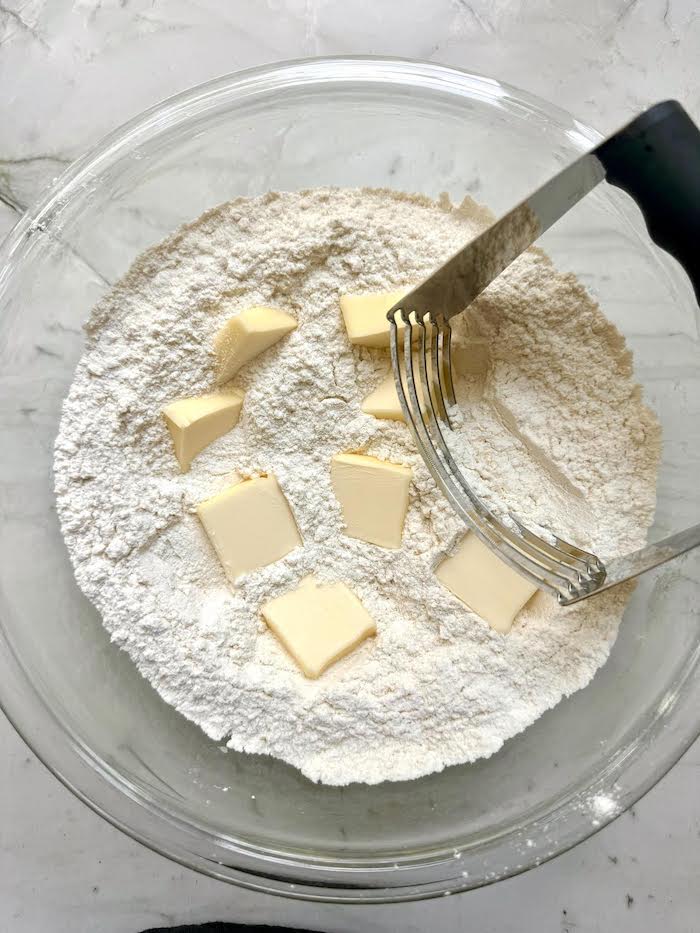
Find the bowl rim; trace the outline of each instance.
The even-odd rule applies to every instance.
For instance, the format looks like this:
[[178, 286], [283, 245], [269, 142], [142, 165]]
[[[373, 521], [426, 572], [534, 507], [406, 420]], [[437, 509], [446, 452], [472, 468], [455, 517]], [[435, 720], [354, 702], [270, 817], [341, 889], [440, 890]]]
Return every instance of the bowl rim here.
[[[107, 772], [74, 735], [69, 752], [82, 762], [81, 778], [98, 779], [89, 791], [45, 754], [26, 717], [27, 697], [15, 706], [12, 690], [0, 699], [0, 706], [19, 735], [48, 769], [80, 800], [118, 829], [150, 849], [194, 870], [253, 890], [300, 899], [340, 903], [387, 903], [435, 897], [481, 886], [527, 871], [584, 841], [635, 803], [678, 761], [700, 733], [700, 721], [693, 720], [682, 736], [649, 765], [634, 759], [619, 780], [615, 807], [572, 832], [562, 824], [557, 843], [549, 850], [536, 844], [527, 861], [478, 874], [455, 873], [445, 879], [444, 858], [413, 865], [399, 858], [395, 866], [351, 868], [352, 859], [336, 868], [307, 860], [297, 864], [311, 878], [292, 880], [272, 868], [295, 867], [288, 855], [282, 862], [251, 850], [246, 844], [228, 847], [238, 862], [229, 866], [184, 847], [180, 837], [192, 836], [191, 828], [180, 827], [179, 838], [168, 845], [156, 831], [165, 821], [172, 828], [174, 816], [154, 807], [149, 813], [143, 799]], [[395, 57], [358, 55], [293, 59], [226, 74], [162, 100], [110, 132], [70, 165], [26, 212], [0, 245], [0, 296], [13, 272], [13, 265], [35, 231], [48, 229], [85, 181], [153, 134], [155, 128], [175, 125], [228, 94], [253, 95], [300, 83], [361, 82], [432, 89], [487, 101], [501, 98], [547, 120], [554, 121], [581, 146], [591, 147], [603, 138], [600, 133], [552, 103], [500, 80], [432, 62]], [[11, 666], [9, 674], [17, 691], [30, 691], [29, 703], [34, 714], [58, 733], [69, 732], [30, 680], [20, 660], [0, 627], [0, 641], [6, 650], [0, 654]], [[556, 809], [544, 815], [549, 824], [556, 823], [576, 795], [560, 797]], [[133, 826], [127, 818], [134, 801], [146, 817], [146, 830]], [[454, 873], [454, 861], [462, 857], [455, 849], [449, 870]], [[693, 670], [689, 660], [681, 688]], [[596, 791], [593, 783], [585, 790], [589, 794]], [[0, 678], [0, 687], [4, 692], [5, 678]]]

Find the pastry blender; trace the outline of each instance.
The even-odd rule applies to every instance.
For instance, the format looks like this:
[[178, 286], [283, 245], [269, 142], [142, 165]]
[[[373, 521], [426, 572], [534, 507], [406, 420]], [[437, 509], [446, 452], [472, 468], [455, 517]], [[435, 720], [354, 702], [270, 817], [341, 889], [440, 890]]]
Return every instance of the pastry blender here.
[[641, 209], [653, 240], [682, 263], [700, 303], [700, 133], [678, 102], [668, 101], [654, 106], [567, 167], [469, 243], [389, 310], [391, 356], [399, 399], [409, 428], [431, 473], [464, 523], [512, 568], [567, 606], [639, 575], [700, 545], [700, 523], [605, 564], [596, 556], [552, 534], [547, 539], [530, 530], [514, 515], [506, 525], [489, 509], [470, 486], [450, 452], [445, 438], [450, 428], [449, 409], [455, 403], [450, 354], [450, 319], [462, 312], [521, 253], [603, 179], [629, 192]]

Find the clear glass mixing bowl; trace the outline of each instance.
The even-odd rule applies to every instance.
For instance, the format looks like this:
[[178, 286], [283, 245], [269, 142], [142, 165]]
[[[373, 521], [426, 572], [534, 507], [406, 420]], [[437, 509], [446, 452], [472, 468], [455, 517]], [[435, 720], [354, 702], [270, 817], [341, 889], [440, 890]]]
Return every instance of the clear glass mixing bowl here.
[[[589, 688], [564, 701], [490, 759], [411, 782], [337, 788], [313, 785], [279, 760], [228, 752], [167, 706], [109, 639], [95, 611], [78, 592], [58, 527], [52, 493], [51, 458], [60, 410], [82, 347], [81, 325], [90, 308], [140, 251], [210, 206], [235, 196], [321, 185], [384, 186], [459, 199], [468, 192], [497, 211], [511, 205], [537, 183], [599, 139], [598, 134], [550, 104], [486, 78], [430, 64], [378, 59], [333, 59], [288, 63], [225, 77], [167, 101], [118, 130], [70, 168], [36, 207], [23, 218], [0, 250], [0, 390], [2, 421], [0, 560], [0, 690], [4, 709], [28, 743], [61, 780], [94, 809], [135, 838], [182, 863], [228, 881], [265, 891], [320, 900], [380, 902], [424, 897], [477, 886], [529, 868], [582, 840], [641, 796], [678, 758], [698, 734], [700, 701], [697, 555], [639, 582], [611, 658]], [[697, 312], [687, 282], [677, 267], [650, 247], [636, 209], [619, 193], [601, 186], [546, 237], [545, 245], [563, 267], [575, 270], [626, 334], [635, 351], [638, 374], [663, 423], [665, 442], [657, 524], [659, 534], [696, 521], [700, 398]]]

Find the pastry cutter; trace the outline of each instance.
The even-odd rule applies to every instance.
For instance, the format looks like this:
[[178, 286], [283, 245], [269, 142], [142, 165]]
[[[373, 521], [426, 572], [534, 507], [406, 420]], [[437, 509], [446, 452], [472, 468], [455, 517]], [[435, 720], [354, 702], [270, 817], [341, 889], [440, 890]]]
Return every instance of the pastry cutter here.
[[389, 310], [391, 356], [397, 391], [404, 416], [428, 469], [466, 526], [513, 569], [566, 606], [585, 599], [635, 577], [700, 545], [700, 523], [605, 563], [595, 555], [562, 539], [548, 529], [546, 538], [534, 532], [511, 513], [509, 523], [502, 522], [469, 485], [444, 440], [451, 429], [449, 410], [455, 403], [451, 364], [451, 318], [468, 310], [470, 303], [517, 257], [603, 179], [629, 193], [640, 207], [652, 240], [682, 263], [700, 304], [700, 132], [677, 101], [668, 101], [655, 105], [553, 177], [512, 210], [498, 219]]

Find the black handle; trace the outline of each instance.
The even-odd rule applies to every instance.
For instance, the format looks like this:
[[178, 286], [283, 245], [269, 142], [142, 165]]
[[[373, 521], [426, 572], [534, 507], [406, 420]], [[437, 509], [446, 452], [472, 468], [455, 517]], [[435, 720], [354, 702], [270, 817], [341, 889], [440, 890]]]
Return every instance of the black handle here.
[[632, 195], [642, 212], [653, 241], [676, 258], [688, 274], [697, 300], [700, 305], [700, 131], [677, 101], [665, 101], [654, 106], [593, 150], [605, 168], [607, 181]]

